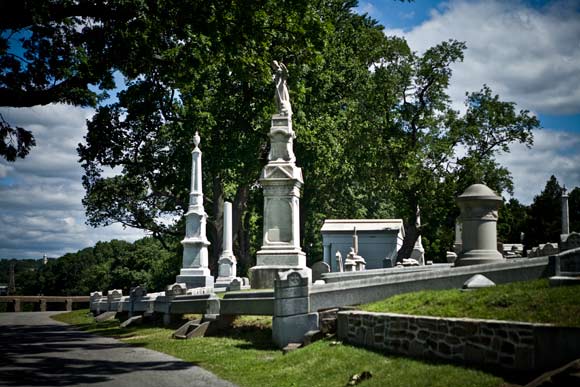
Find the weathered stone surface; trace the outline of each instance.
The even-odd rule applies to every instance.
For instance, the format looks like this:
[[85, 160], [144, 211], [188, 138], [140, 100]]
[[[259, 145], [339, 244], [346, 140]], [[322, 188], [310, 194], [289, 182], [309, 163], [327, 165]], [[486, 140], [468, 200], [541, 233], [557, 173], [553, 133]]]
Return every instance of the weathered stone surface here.
[[462, 289], [468, 290], [475, 289], [490, 287], [496, 286], [495, 285], [495, 283], [486, 277], [480, 274], [477, 274], [470, 278], [463, 284]]
[[187, 287], [185, 283], [175, 283], [171, 285], [168, 285], [166, 289], [165, 294], [167, 296], [173, 297], [174, 296], [185, 295], [187, 290]]
[[95, 317], [95, 321], [97, 322], [101, 322], [111, 320], [115, 318], [117, 314], [117, 312], [115, 311], [106, 311], [108, 312], [104, 312]]
[[129, 327], [130, 325], [134, 325], [138, 323], [142, 323], [143, 321], [143, 316], [141, 315], [136, 315], [138, 316], [133, 316], [122, 322], [120, 325], [121, 328]]
[[318, 313], [311, 313], [307, 314], [284, 317], [273, 317], [273, 340], [278, 347], [282, 348], [291, 343], [303, 343], [305, 333], [312, 330], [318, 330]]
[[330, 271], [330, 266], [326, 263], [322, 261], [317, 261], [319, 262], [314, 263], [311, 268], [312, 270], [312, 280], [313, 282], [321, 279], [322, 275], [322, 274], [331, 272]]
[[195, 147], [192, 152], [192, 161], [191, 184], [188, 209], [185, 215], [186, 223], [186, 228], [185, 237], [181, 242], [183, 246], [183, 253], [182, 268], [179, 275], [176, 278], [176, 283], [185, 283], [187, 288], [206, 287], [213, 287], [214, 280], [210, 273], [208, 265], [208, 252], [207, 248], [210, 244], [206, 236], [206, 231], [207, 215], [203, 206], [202, 161], [202, 153], [199, 147], [201, 139], [196, 131], [194, 138], [194, 143]]
[[[471, 319], [426, 317], [356, 311], [338, 312], [337, 334], [339, 339], [355, 344], [385, 350], [392, 353], [413, 356], [443, 359], [492, 366], [499, 366], [507, 369], [530, 370], [537, 368], [540, 361], [545, 363], [546, 359], [538, 359], [543, 355], [536, 347], [538, 340], [536, 336], [540, 330], [553, 333], [544, 334], [542, 341], [548, 345], [554, 342], [552, 335], [563, 343], [567, 357], [580, 355], [580, 348], [575, 348], [574, 343], [580, 343], [580, 329], [553, 327], [548, 325]], [[565, 333], [569, 335], [567, 340], [560, 337]], [[550, 331], [551, 328], [560, 329], [558, 332]], [[555, 357], [553, 353], [547, 357]]]
[[504, 259], [502, 255], [497, 249], [497, 228], [498, 210], [503, 200], [488, 187], [482, 184], [474, 184], [469, 187], [457, 199], [457, 203], [461, 211], [460, 219], [462, 226], [462, 250], [455, 263], [456, 266], [465, 266], [470, 265], [496, 262]]

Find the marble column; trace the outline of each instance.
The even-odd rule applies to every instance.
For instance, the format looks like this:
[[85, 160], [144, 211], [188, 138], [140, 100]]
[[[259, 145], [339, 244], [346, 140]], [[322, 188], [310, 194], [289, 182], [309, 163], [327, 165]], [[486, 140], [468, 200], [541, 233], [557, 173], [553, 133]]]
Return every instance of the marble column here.
[[218, 261], [218, 277], [215, 284], [215, 288], [228, 288], [233, 279], [236, 278], [237, 267], [237, 260], [233, 253], [232, 220], [232, 203], [226, 201], [224, 204], [223, 233], [223, 247], [221, 255]]
[[567, 193], [566, 187], [564, 185], [562, 192], [561, 204], [562, 218], [562, 229], [561, 233], [562, 235], [566, 235], [570, 233], [569, 226], [569, 211], [568, 202], [569, 196]]
[[186, 230], [185, 237], [181, 242], [184, 248], [182, 266], [180, 273], [176, 279], [176, 283], [184, 283], [187, 288], [209, 287], [213, 287], [214, 282], [209, 270], [208, 263], [208, 252], [207, 247], [210, 244], [206, 236], [206, 229], [207, 215], [204, 210], [203, 203], [202, 170], [202, 153], [199, 148], [200, 140], [199, 134], [196, 132], [194, 139], [194, 143], [195, 147], [192, 152], [192, 162], [191, 185], [188, 211], [185, 215], [186, 219]]
[[457, 198], [457, 203], [461, 211], [460, 219], [462, 226], [462, 251], [455, 262], [455, 266], [464, 266], [478, 264], [500, 262], [505, 261], [502, 255], [497, 249], [497, 228], [498, 210], [503, 200], [489, 188], [482, 184], [474, 184], [467, 188], [465, 192]]

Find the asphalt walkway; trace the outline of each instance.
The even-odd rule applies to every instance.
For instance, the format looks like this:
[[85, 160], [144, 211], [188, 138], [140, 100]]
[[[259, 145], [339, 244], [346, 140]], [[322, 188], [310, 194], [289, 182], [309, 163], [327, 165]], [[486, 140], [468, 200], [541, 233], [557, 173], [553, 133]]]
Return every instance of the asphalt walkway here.
[[213, 374], [199, 367], [170, 356], [146, 349], [131, 346], [114, 339], [97, 336], [76, 330], [70, 326], [51, 319], [49, 315], [62, 312], [24, 312], [20, 313], [0, 313], [0, 386], [69, 386], [170, 387], [207, 386], [212, 387], [233, 386], [233, 384], [219, 379]]

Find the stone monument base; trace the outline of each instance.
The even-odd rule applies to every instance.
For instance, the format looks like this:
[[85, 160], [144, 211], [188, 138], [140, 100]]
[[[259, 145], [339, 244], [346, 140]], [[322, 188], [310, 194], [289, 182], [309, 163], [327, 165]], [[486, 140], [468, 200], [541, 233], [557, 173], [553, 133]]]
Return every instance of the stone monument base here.
[[255, 266], [250, 269], [250, 284], [252, 289], [269, 289], [274, 288], [274, 281], [277, 277], [277, 273], [291, 270], [302, 270], [306, 271], [310, 282], [312, 282], [312, 272], [310, 268], [298, 266], [276, 265], [264, 265], [262, 266]]
[[505, 259], [499, 251], [495, 250], [472, 250], [462, 253], [456, 260], [454, 266], [458, 267], [463, 266], [491, 263], [497, 263], [505, 261]]
[[176, 283], [185, 283], [188, 289], [193, 288], [205, 287], [206, 288], [212, 288], [214, 285], [214, 279], [210, 272], [208, 268], [182, 268], [179, 274], [176, 278]]

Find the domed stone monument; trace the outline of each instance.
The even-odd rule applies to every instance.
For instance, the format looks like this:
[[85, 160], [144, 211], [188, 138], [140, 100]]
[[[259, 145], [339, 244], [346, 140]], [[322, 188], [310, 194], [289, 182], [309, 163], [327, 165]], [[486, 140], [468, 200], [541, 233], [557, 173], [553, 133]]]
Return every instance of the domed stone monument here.
[[497, 249], [497, 230], [498, 210], [502, 202], [501, 198], [487, 186], [482, 184], [473, 184], [464, 191], [456, 200], [461, 212], [460, 219], [463, 227], [462, 234], [462, 249], [455, 262], [455, 266], [463, 266], [488, 263], [501, 262], [504, 260], [503, 256]]

